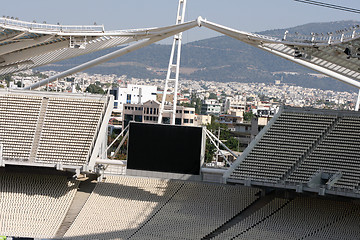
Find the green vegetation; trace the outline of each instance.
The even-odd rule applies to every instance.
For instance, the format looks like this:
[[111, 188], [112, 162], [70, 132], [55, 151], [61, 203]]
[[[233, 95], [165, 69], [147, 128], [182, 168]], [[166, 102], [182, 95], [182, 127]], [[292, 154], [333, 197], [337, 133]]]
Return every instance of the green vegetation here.
[[101, 87], [94, 84], [90, 84], [86, 89], [86, 93], [87, 92], [95, 94], [105, 94], [104, 90]]
[[[126, 157], [127, 147], [127, 139], [122, 146], [121, 145], [120, 149], [116, 155], [112, 156], [112, 159], [121, 160], [125, 160], [127, 156]], [[108, 137], [108, 145], [110, 145], [120, 133], [120, 131], [115, 129], [114, 128], [114, 132], [110, 135]], [[115, 152], [121, 142], [123, 138], [124, 137], [120, 137], [111, 147], [108, 152], [109, 155], [109, 157], [111, 152]]]
[[[220, 140], [230, 149], [234, 151], [238, 151], [239, 143], [238, 139], [236, 139], [231, 131], [229, 131], [227, 126], [228, 125], [217, 122], [216, 116], [212, 116], [212, 122], [206, 126], [208, 130], [210, 130], [217, 138], [218, 136], [219, 130], [220, 128]], [[214, 156], [216, 152], [216, 148], [213, 144], [208, 138], [206, 142], [205, 157], [205, 162], [209, 163], [210, 162], [214, 159]], [[224, 149], [221, 145], [219, 149]]]
[[244, 121], [251, 121], [254, 116], [254, 114], [250, 111], [248, 112], [244, 112]]
[[0, 80], [5, 80], [8, 88], [10, 85], [11, 80], [12, 82], [12, 75], [10, 74], [6, 74], [8, 75], [0, 76]]
[[20, 87], [18, 88], [24, 87], [24, 84], [21, 83], [21, 81], [19, 81], [16, 83], [17, 87]]
[[213, 99], [217, 100], [217, 95], [215, 93], [211, 92], [209, 95], [209, 98], [207, 99]]
[[181, 106], [188, 107], [194, 107], [195, 109], [195, 113], [197, 114], [201, 114], [202, 101], [201, 100], [197, 95], [193, 93], [191, 96], [191, 98], [190, 103], [182, 103]]

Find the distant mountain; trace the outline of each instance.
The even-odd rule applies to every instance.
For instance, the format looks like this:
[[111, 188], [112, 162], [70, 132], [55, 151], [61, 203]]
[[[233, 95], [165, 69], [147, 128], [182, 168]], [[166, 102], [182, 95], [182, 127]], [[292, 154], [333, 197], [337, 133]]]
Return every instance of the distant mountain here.
[[[308, 73], [315, 73], [315, 72], [291, 62], [226, 36], [216, 37], [184, 44], [182, 48], [181, 71], [181, 78], [188, 79], [227, 82], [231, 81], [246, 82], [259, 82], [272, 83], [277, 79], [283, 78], [283, 82], [294, 84], [305, 87], [325, 89], [341, 91], [355, 91], [356, 89], [345, 84], [330, 78], [319, 78]], [[168, 64], [171, 45], [154, 44], [147, 47], [128, 54], [104, 64], [85, 70], [90, 73], [126, 75], [130, 77], [145, 78], [165, 78], [166, 69]], [[260, 32], [260, 34], [281, 38], [284, 34], [285, 30], [289, 30], [289, 32], [309, 35], [312, 32], [324, 33], [346, 28], [360, 23], [353, 21], [338, 21], [340, 22], [316, 23], [311, 23], [288, 29], [277, 29]], [[116, 50], [116, 48], [94, 53], [67, 60], [39, 68], [37, 70], [53, 70], [62, 71], [110, 52]], [[284, 74], [281, 72], [290, 72], [298, 74]]]

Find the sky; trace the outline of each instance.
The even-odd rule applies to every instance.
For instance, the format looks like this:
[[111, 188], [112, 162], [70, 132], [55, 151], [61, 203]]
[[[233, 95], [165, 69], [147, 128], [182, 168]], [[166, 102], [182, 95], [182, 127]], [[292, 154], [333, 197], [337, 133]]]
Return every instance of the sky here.
[[[175, 24], [175, 20], [178, 0], [62, 0], [58, 1], [40, 0], [15, 0], [2, 2], [0, 12], [1, 16], [17, 17], [21, 20], [28, 21], [46, 22], [52, 24], [87, 25], [92, 25], [95, 21], [98, 25], [103, 24], [106, 30], [114, 30], [164, 26]], [[360, 14], [352, 13], [300, 3], [293, 0], [187, 0], [186, 20], [193, 20], [200, 16], [210, 21], [239, 30], [254, 32], [258, 32], [266, 30], [288, 28], [308, 23], [347, 20], [360, 20]], [[197, 28], [184, 33], [183, 39], [185, 43], [216, 36], [220, 34], [204, 28]], [[328, 3], [352, 8], [360, 9], [360, 0], [317, 0]]]

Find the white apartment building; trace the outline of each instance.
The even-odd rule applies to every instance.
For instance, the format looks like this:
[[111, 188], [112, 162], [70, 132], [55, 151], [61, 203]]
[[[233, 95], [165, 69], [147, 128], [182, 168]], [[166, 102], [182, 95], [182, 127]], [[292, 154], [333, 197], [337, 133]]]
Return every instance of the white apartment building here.
[[155, 86], [139, 85], [127, 84], [127, 87], [120, 88], [113, 88], [110, 92], [114, 97], [114, 107], [113, 112], [116, 117], [120, 122], [122, 119], [123, 105], [126, 104], [141, 104], [148, 101], [156, 101], [157, 87]]
[[[148, 123], [157, 123], [159, 115], [160, 102], [154, 100], [150, 100], [142, 104], [124, 104], [124, 109], [123, 116], [124, 114], [123, 127], [125, 127], [131, 121], [141, 122]], [[195, 108], [190, 107], [176, 106], [176, 112], [175, 125], [191, 126], [196, 126], [195, 119]], [[162, 119], [164, 124], [170, 124], [170, 112], [165, 112]], [[165, 105], [165, 110], [167, 107]]]
[[201, 114], [208, 115], [208, 114], [219, 115], [221, 111], [221, 105], [218, 100], [210, 99], [206, 99], [208, 100], [203, 100], [201, 110]]
[[244, 112], [245, 110], [246, 102], [246, 98], [238, 95], [239, 96], [231, 97], [226, 97], [225, 102], [224, 100], [222, 112], [225, 113], [229, 114], [232, 112]]

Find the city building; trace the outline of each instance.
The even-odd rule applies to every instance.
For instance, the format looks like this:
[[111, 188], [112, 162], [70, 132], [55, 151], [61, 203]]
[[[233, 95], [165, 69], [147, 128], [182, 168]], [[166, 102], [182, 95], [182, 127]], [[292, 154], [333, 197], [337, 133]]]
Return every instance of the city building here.
[[114, 97], [114, 103], [113, 116], [117, 118], [118, 121], [122, 121], [122, 117], [123, 105], [126, 104], [140, 104], [150, 100], [156, 100], [157, 88], [156, 86], [138, 85], [128, 84], [126, 85], [128, 86], [124, 87], [113, 88], [110, 92]]
[[210, 116], [212, 115], [195, 115], [195, 118], [196, 126], [202, 126], [206, 125], [211, 124], [212, 117]]
[[207, 115], [210, 114], [215, 115], [219, 115], [221, 111], [221, 105], [218, 100], [212, 99], [206, 99], [208, 100], [203, 100], [202, 103], [201, 114]]
[[234, 97], [226, 97], [224, 102], [222, 112], [225, 113], [229, 114], [231, 112], [241, 112], [245, 111], [246, 107], [246, 98], [238, 95]]
[[252, 111], [253, 114], [259, 117], [271, 118], [277, 113], [278, 109], [278, 105], [275, 104], [271, 102], [261, 101], [263, 102], [258, 102], [256, 108], [253, 108]]
[[[123, 127], [127, 126], [130, 121], [142, 122], [147, 123], [157, 123], [159, 115], [160, 102], [154, 100], [150, 100], [142, 104], [124, 104], [123, 117], [124, 115], [123, 124], [122, 122]], [[195, 126], [195, 108], [191, 107], [177, 106], [176, 111], [175, 125], [191, 126]], [[164, 112], [162, 122], [166, 124], [170, 124], [170, 112]], [[167, 107], [165, 104], [165, 110]]]

